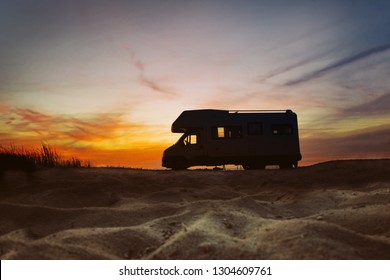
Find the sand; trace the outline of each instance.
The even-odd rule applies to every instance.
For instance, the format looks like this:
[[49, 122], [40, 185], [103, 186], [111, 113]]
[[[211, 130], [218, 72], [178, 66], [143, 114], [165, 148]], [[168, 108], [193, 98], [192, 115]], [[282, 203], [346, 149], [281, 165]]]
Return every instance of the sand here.
[[39, 170], [30, 175], [17, 171], [7, 171], [0, 180], [0, 259], [300, 259], [390, 259], [390, 160], [356, 160], [352, 161], [336, 161], [290, 170], [228, 171], [195, 170], [181, 171], [116, 169], [103, 168], [53, 169]]

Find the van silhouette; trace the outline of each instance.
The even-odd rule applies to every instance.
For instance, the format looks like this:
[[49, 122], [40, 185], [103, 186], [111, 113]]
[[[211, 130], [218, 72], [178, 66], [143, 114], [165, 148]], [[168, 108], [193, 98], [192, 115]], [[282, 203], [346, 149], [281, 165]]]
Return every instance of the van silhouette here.
[[300, 152], [297, 116], [292, 110], [275, 111], [265, 110], [239, 110], [235, 111], [206, 109], [208, 110], [186, 110], [173, 123], [171, 129], [172, 133], [184, 133], [176, 143], [164, 151], [162, 159], [162, 166], [176, 170], [185, 169], [192, 166], [214, 166], [230, 164], [242, 165], [244, 169], [263, 169], [268, 165], [277, 165], [281, 168], [289, 168], [298, 167], [298, 162], [302, 157]]

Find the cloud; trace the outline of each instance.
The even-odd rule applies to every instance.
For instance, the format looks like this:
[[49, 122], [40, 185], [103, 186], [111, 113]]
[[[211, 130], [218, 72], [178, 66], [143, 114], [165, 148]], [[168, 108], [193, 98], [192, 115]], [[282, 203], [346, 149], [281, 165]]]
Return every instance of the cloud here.
[[303, 60], [293, 64], [280, 68], [277, 69], [261, 77], [257, 80], [261, 83], [265, 82], [270, 79], [274, 77], [285, 73], [290, 71], [294, 69], [302, 66], [312, 61], [313, 58], [310, 58]]
[[175, 91], [166, 87], [162, 85], [158, 82], [154, 80], [152, 80], [142, 75], [139, 76], [139, 81], [145, 86], [151, 89], [156, 92], [164, 94], [165, 97], [172, 97], [177, 95]]
[[26, 148], [38, 148], [43, 142], [51, 145], [65, 157], [75, 157], [91, 161], [93, 165], [102, 165], [144, 167], [153, 167], [160, 166], [161, 157], [163, 150], [166, 146], [165, 142], [157, 140], [155, 128], [142, 123], [128, 121], [123, 113], [119, 112], [113, 113], [98, 113], [80, 116], [49, 114], [25, 108], [15, 108], [1, 104], [0, 110], [8, 114], [0, 114], [0, 146], [14, 145]]
[[307, 74], [302, 77], [297, 79], [291, 80], [284, 84], [286, 86], [294, 86], [306, 82], [310, 81], [313, 79], [320, 77], [329, 73], [341, 67], [351, 64], [355, 62], [366, 58], [370, 56], [390, 50], [390, 44], [386, 44], [369, 49], [365, 50], [357, 54], [342, 59], [336, 62], [321, 69], [312, 72]]
[[21, 119], [26, 121], [30, 123], [39, 123], [43, 124], [52, 122], [53, 121], [53, 117], [52, 116], [28, 109], [16, 109], [16, 113]]
[[[97, 146], [110, 143], [118, 146], [126, 146], [126, 143], [130, 143], [142, 139], [143, 133], [149, 128], [141, 123], [130, 122], [124, 119], [124, 114], [119, 112], [113, 113], [97, 113], [82, 117], [77, 117], [66, 115], [54, 115], [46, 114], [26, 108], [18, 108], [13, 110], [6, 116], [3, 115], [0, 119], [0, 126], [2, 130], [2, 136], [1, 140], [9, 139], [34, 142], [51, 141], [64, 145], [89, 146]], [[128, 142], [122, 139], [128, 137]]]
[[390, 151], [388, 148], [390, 145], [390, 126], [389, 124], [363, 129], [346, 134], [339, 134], [327, 135], [323, 137], [313, 137], [301, 139], [301, 150], [304, 162], [311, 162], [335, 159], [362, 158], [383, 158], [390, 157]]
[[176, 96], [177, 94], [174, 90], [162, 84], [162, 83], [155, 79], [150, 78], [145, 72], [145, 64], [140, 60], [136, 58], [136, 52], [129, 48], [126, 49], [129, 51], [131, 60], [134, 67], [138, 71], [139, 75], [138, 76], [138, 80], [142, 85], [147, 87], [155, 92], [162, 94], [163, 97], [168, 97], [170, 98]]
[[240, 109], [263, 110], [279, 110], [290, 109], [299, 111], [314, 107], [326, 107], [322, 96], [319, 96], [312, 92], [289, 90], [287, 88], [279, 87], [258, 88], [251, 89], [232, 87], [219, 87], [209, 91], [212, 92], [197, 104], [198, 107], [206, 108], [227, 109]]
[[270, 79], [277, 76], [288, 72], [295, 69], [311, 63], [330, 54], [331, 52], [332, 51], [327, 51], [322, 53], [313, 55], [296, 62], [296, 63], [291, 64], [274, 70], [265, 75], [259, 77], [258, 81], [262, 83], [263, 82], [265, 82]]
[[65, 118], [66, 125], [66, 129], [63, 133], [68, 136], [71, 140], [75, 141], [92, 142], [102, 141], [113, 140], [117, 139], [124, 135], [125, 132], [142, 127], [142, 124], [128, 123], [124, 121], [121, 113], [98, 113], [84, 119], [76, 118]]
[[145, 70], [144, 64], [140, 61], [138, 60], [134, 62], [134, 65], [139, 72], [144, 73], [144, 68]]
[[349, 115], [374, 115], [389, 114], [390, 112], [390, 93], [386, 93], [374, 99], [362, 104], [348, 108], [344, 109], [342, 113], [342, 114]]

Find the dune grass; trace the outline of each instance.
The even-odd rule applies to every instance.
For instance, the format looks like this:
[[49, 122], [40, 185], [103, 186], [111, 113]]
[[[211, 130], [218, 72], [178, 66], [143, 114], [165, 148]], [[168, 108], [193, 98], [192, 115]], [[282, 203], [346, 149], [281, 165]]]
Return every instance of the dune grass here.
[[69, 159], [64, 159], [62, 155], [57, 152], [55, 148], [46, 144], [42, 144], [38, 149], [28, 150], [22, 147], [17, 147], [13, 145], [7, 146], [9, 147], [0, 146], [0, 170], [6, 170], [10, 169], [17, 170], [32, 171], [38, 168], [65, 167], [71, 167], [75, 168], [86, 167], [90, 167], [90, 162], [87, 161], [83, 162], [80, 159], [73, 157]]

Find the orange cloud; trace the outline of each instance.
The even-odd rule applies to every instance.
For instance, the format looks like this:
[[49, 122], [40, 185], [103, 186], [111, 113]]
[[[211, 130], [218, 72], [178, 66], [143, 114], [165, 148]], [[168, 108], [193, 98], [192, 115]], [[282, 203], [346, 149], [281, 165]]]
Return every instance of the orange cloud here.
[[[159, 133], [147, 125], [126, 120], [123, 113], [98, 113], [83, 117], [63, 115], [52, 115], [28, 109], [21, 108], [13, 109], [7, 106], [2, 106], [1, 110], [8, 112], [0, 117], [1, 138], [0, 145], [6, 146], [10, 144], [19, 145], [28, 148], [36, 148], [44, 142], [54, 147], [66, 157], [74, 156], [84, 160], [88, 160], [98, 165], [112, 165], [142, 167], [160, 166], [162, 151], [168, 145], [163, 141], [159, 141]], [[154, 138], [155, 144], [149, 140]]]
[[29, 109], [16, 109], [16, 113], [22, 120], [34, 123], [50, 123], [53, 119], [53, 117], [49, 115], [43, 114], [39, 112], [34, 111]]
[[7, 118], [3, 119], [2, 127], [14, 135], [20, 135], [29, 132], [35, 132], [37, 136], [44, 140], [61, 139], [67, 139], [70, 141], [77, 141], [94, 142], [100, 140], [115, 139], [119, 137], [129, 130], [142, 129], [146, 127], [142, 124], [125, 121], [121, 113], [97, 113], [83, 118], [63, 115], [50, 115], [28, 109], [19, 109], [12, 110], [12, 112]]

